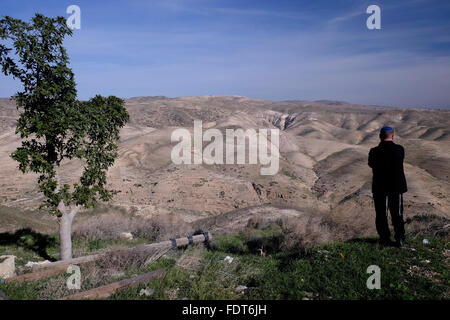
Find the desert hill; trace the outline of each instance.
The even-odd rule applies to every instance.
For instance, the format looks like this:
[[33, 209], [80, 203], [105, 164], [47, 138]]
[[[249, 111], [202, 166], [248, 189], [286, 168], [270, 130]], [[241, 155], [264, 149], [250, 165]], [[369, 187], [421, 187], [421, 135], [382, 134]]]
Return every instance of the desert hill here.
[[[288, 217], [305, 226], [305, 234], [327, 232], [321, 227], [325, 224], [346, 230], [345, 234], [333, 234], [331, 239], [374, 234], [374, 212], [371, 195], [371, 171], [367, 164], [367, 156], [370, 148], [378, 144], [378, 131], [381, 126], [389, 124], [396, 128], [396, 141], [404, 146], [406, 151], [405, 167], [409, 190], [405, 197], [405, 218], [420, 214], [433, 214], [450, 218], [450, 111], [364, 106], [335, 101], [288, 101], [276, 102], [237, 96], [211, 96], [170, 98], [159, 96], [126, 98], [126, 106], [130, 114], [130, 121], [122, 131], [119, 149], [119, 158], [109, 172], [110, 187], [118, 191], [112, 204], [129, 210], [145, 218], [169, 219], [175, 223], [195, 223], [213, 228], [232, 231], [245, 228], [249, 219], [277, 219]], [[280, 168], [276, 176], [260, 176], [258, 165], [173, 165], [170, 156], [173, 145], [170, 140], [172, 131], [183, 126], [192, 131], [193, 120], [203, 120], [203, 128], [217, 128], [223, 132], [226, 128], [280, 128]], [[35, 210], [42, 199], [37, 189], [36, 176], [32, 174], [22, 175], [9, 155], [19, 144], [19, 137], [14, 134], [14, 126], [18, 115], [14, 102], [9, 99], [0, 99], [0, 206]], [[80, 164], [74, 161], [63, 164], [63, 181], [68, 181], [79, 172]]]

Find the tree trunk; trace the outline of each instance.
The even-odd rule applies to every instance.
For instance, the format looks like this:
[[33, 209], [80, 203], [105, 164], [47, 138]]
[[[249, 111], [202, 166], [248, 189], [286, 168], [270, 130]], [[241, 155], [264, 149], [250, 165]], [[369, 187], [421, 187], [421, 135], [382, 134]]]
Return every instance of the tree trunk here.
[[72, 225], [73, 217], [71, 217], [70, 213], [64, 213], [61, 218], [60, 223], [60, 252], [61, 260], [67, 260], [72, 258], [72, 250], [71, 229]]
[[62, 210], [63, 214], [60, 219], [59, 233], [60, 235], [60, 256], [61, 260], [67, 260], [72, 258], [72, 244], [71, 235], [72, 223], [74, 218], [80, 207], [76, 206], [69, 211], [67, 210]]
[[[67, 260], [72, 259], [72, 241], [71, 239], [72, 223], [75, 216], [82, 206], [78, 205], [71, 208], [66, 206], [62, 200], [58, 205], [58, 209], [62, 214], [60, 221], [59, 231], [60, 237], [60, 260]], [[60, 176], [56, 171], [56, 177], [57, 183], [56, 192], [59, 193], [61, 185]]]

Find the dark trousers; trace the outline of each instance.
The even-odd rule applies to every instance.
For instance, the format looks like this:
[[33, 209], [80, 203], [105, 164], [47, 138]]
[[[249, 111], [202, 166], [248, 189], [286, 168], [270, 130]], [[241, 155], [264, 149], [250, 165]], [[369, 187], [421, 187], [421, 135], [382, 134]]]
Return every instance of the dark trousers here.
[[384, 241], [388, 241], [390, 238], [390, 231], [388, 225], [388, 209], [390, 211], [395, 234], [395, 238], [397, 241], [401, 239], [403, 240], [405, 236], [404, 222], [403, 217], [403, 198], [402, 194], [373, 194], [374, 201], [376, 213], [376, 228], [381, 240]]

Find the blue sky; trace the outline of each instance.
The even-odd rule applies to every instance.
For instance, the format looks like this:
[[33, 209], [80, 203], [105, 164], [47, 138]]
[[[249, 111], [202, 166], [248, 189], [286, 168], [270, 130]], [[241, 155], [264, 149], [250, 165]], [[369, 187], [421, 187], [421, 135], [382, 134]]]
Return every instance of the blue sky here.
[[[68, 16], [66, 9], [71, 3], [81, 7], [81, 30], [75, 30], [73, 36], [65, 41], [76, 77], [79, 98], [86, 99], [98, 94], [126, 97], [156, 95], [174, 97], [181, 96], [233, 94], [273, 100], [311, 100], [328, 99], [348, 101], [354, 103], [410, 107], [450, 105], [450, 4], [448, 0], [398, 0], [380, 1], [348, 0], [300, 0], [294, 1], [272, 0], [207, 0], [53, 1], [10, 1], [0, 0], [0, 16], [8, 15], [28, 21], [36, 12], [51, 16]], [[367, 30], [366, 25], [366, 7], [374, 3], [381, 7], [381, 30]], [[20, 89], [19, 83], [0, 74], [0, 97], [10, 96]]]

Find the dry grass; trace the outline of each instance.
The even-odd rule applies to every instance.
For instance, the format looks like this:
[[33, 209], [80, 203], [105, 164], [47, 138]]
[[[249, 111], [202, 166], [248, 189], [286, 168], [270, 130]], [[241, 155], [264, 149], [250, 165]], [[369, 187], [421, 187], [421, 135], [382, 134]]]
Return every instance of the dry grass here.
[[74, 238], [84, 239], [89, 241], [94, 240], [118, 240], [123, 239], [122, 233], [131, 233], [134, 238], [142, 238], [152, 242], [155, 241], [166, 240], [170, 238], [185, 236], [194, 232], [189, 225], [181, 224], [170, 219], [170, 217], [148, 219], [137, 216], [131, 213], [126, 213], [113, 211], [97, 215], [85, 215], [80, 219], [75, 221], [72, 232]]
[[407, 219], [405, 222], [407, 230], [411, 232], [412, 234], [417, 235], [431, 234], [440, 236], [450, 240], [450, 220], [443, 217], [434, 216], [432, 215], [423, 214], [421, 215], [417, 215]]
[[304, 221], [297, 218], [284, 218], [277, 222], [282, 227], [283, 239], [280, 249], [283, 250], [290, 250], [299, 246], [304, 247], [319, 244], [323, 244], [332, 242], [338, 240], [336, 235], [341, 235], [339, 238], [342, 238], [343, 233], [335, 229], [340, 228], [333, 224], [330, 220], [323, 216], [317, 214], [309, 216], [308, 219]]
[[185, 269], [195, 271], [199, 271], [201, 268], [201, 262], [202, 258], [201, 254], [204, 249], [204, 245], [197, 245], [191, 250], [185, 250], [181, 255], [177, 261], [175, 266]]
[[[95, 261], [87, 263], [81, 265], [81, 291], [87, 290], [108, 284], [122, 279], [129, 278], [136, 274], [142, 273], [148, 264], [155, 261], [168, 252], [171, 248], [163, 250], [154, 250], [126, 249], [125, 248], [112, 250], [99, 259]], [[66, 283], [69, 274], [62, 274], [42, 282], [39, 286], [37, 297], [39, 299], [55, 299], [73, 294], [80, 291], [68, 289]]]
[[13, 232], [20, 229], [29, 228], [35, 231], [40, 233], [51, 234], [57, 233], [58, 229], [58, 225], [56, 217], [52, 216], [47, 213], [43, 211], [33, 210], [24, 210], [17, 208], [8, 207], [0, 205], [0, 233]]

